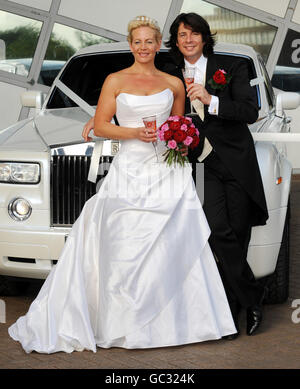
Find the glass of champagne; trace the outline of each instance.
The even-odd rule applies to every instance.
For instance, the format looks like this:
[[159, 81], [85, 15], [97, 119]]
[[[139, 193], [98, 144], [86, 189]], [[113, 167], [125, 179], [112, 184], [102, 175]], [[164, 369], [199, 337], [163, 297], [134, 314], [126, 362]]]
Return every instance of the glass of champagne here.
[[[186, 68], [182, 70], [184, 79], [185, 81], [186, 86], [190, 86], [189, 85], [194, 83], [195, 69], [194, 67], [186, 67]], [[190, 101], [190, 108], [192, 114], [193, 110], [191, 99]]]
[[[146, 129], [150, 129], [156, 131], [156, 116], [154, 115], [150, 116], [144, 117], [142, 119], [145, 127]], [[157, 141], [156, 141], [152, 142], [152, 143], [155, 150], [157, 161], [158, 162], [157, 144]]]

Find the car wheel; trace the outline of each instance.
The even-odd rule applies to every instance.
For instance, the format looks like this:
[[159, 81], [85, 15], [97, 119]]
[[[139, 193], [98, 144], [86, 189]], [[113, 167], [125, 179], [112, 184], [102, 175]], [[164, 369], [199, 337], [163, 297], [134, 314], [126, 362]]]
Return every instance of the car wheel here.
[[283, 233], [282, 240], [275, 271], [269, 278], [267, 282], [268, 292], [264, 302], [268, 304], [273, 304], [282, 303], [286, 301], [288, 297], [289, 293], [289, 267], [290, 245], [290, 228], [289, 224], [290, 218], [290, 206], [288, 202], [288, 204], [284, 229]]
[[28, 282], [24, 281], [18, 281], [14, 279], [7, 276], [0, 276], [0, 296], [16, 296], [21, 295], [27, 290], [28, 286]]

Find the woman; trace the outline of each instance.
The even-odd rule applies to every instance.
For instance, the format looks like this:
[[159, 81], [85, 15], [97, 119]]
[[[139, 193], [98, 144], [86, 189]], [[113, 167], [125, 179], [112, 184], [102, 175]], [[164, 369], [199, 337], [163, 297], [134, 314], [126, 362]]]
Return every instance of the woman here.
[[[212, 253], [207, 242], [210, 232], [194, 187], [190, 167], [168, 167], [163, 163], [157, 163], [155, 150], [151, 142], [157, 140], [154, 131], [146, 131], [141, 118], [155, 114], [158, 126], [172, 114], [182, 115], [185, 97], [184, 87], [178, 79], [155, 69], [154, 58], [161, 45], [161, 34], [156, 22], [146, 17], [138, 17], [129, 24], [129, 43], [135, 61], [131, 67], [108, 76], [103, 85], [95, 117], [95, 135], [121, 140], [121, 147], [98, 193], [88, 200], [73, 227], [57, 265], [52, 270], [28, 312], [9, 328], [9, 334], [21, 343], [26, 352], [36, 351], [45, 353], [81, 351], [85, 349], [96, 351], [96, 346], [105, 347], [141, 348], [170, 346], [220, 338], [236, 331], [224, 291]], [[165, 146], [158, 140], [157, 153], [161, 161]], [[111, 125], [111, 119], [116, 112], [120, 126]], [[84, 130], [84, 140], [89, 140], [89, 130]]]

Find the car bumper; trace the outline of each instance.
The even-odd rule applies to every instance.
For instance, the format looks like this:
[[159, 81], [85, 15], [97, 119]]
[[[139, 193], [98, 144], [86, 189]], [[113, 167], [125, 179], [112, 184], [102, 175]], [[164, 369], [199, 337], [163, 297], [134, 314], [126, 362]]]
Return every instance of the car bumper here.
[[0, 274], [4, 275], [31, 278], [46, 278], [56, 261], [59, 257], [70, 229], [64, 228], [54, 228], [43, 231], [25, 230], [8, 230], [0, 228]]

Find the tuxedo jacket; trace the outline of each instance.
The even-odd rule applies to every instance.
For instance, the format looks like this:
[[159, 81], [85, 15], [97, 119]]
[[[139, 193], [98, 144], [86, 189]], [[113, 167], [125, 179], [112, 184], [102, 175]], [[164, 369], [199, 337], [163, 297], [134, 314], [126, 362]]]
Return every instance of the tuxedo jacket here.
[[[193, 121], [200, 133], [200, 141], [199, 146], [189, 152], [189, 158], [191, 162], [196, 162], [203, 149], [204, 137], [207, 137], [213, 148], [223, 163], [233, 176], [240, 184], [248, 194], [252, 200], [253, 207], [251, 225], [265, 225], [268, 218], [268, 214], [265, 196], [262, 181], [255, 150], [253, 139], [247, 124], [254, 123], [258, 117], [258, 108], [255, 90], [250, 86], [249, 79], [248, 66], [246, 60], [231, 56], [213, 54], [208, 57], [206, 73], [206, 78], [205, 87], [209, 94], [218, 96], [219, 100], [219, 107], [218, 116], [208, 114], [208, 106], [204, 107], [205, 116], [203, 121], [197, 116], [192, 116]], [[227, 84], [224, 89], [214, 89], [208, 82], [219, 69], [225, 70], [232, 78]], [[169, 65], [168, 72], [182, 79], [183, 83], [182, 68], [175, 65]], [[190, 112], [190, 103], [188, 98], [186, 98], [186, 112]]]

